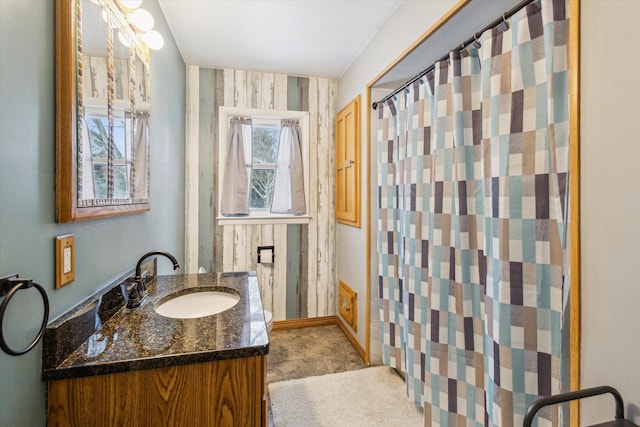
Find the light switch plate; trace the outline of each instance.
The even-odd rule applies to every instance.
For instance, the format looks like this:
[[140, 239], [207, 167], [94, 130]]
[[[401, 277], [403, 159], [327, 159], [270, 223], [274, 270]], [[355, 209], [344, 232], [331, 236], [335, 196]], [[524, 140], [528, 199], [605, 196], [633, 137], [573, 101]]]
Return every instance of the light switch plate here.
[[56, 253], [56, 290], [67, 284], [75, 280], [75, 249], [74, 234], [68, 234], [67, 235], [57, 236], [55, 239]]

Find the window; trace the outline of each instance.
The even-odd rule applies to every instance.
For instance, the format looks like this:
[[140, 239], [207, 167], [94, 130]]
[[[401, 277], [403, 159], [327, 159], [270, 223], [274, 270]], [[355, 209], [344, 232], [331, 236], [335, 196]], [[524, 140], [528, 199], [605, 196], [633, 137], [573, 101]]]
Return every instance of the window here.
[[276, 158], [278, 151], [280, 135], [280, 122], [277, 120], [266, 120], [254, 119], [252, 127], [252, 150], [251, 165], [252, 171], [250, 181], [250, 210], [268, 210], [271, 205], [275, 180], [276, 162]]
[[[217, 221], [223, 225], [269, 223], [308, 223], [309, 219], [309, 121], [307, 112], [250, 109], [242, 108], [220, 107], [219, 122], [218, 212]], [[302, 159], [302, 180], [290, 179], [293, 170], [299, 168], [291, 162], [291, 155], [288, 150], [279, 150], [281, 135], [286, 140], [291, 133], [290, 120], [299, 125], [300, 135], [299, 154]], [[229, 133], [233, 122], [241, 123], [231, 130], [241, 142], [242, 147], [229, 146], [230, 137]], [[282, 206], [291, 206], [292, 198], [298, 209], [288, 210]], [[230, 148], [239, 158], [228, 156]]]
[[[113, 120], [112, 139], [109, 138], [109, 119], [103, 112], [87, 107], [85, 115], [85, 125], [89, 143], [88, 150], [83, 152], [86, 161], [83, 166], [93, 170], [91, 174], [83, 175], [92, 178], [90, 182], [83, 182], [82, 191], [82, 198], [95, 199], [128, 199], [132, 197], [131, 190], [127, 178], [130, 172], [132, 160], [131, 126], [132, 122], [129, 113], [117, 111]], [[112, 176], [113, 187], [109, 190], [109, 172]], [[111, 166], [109, 162], [109, 153], [111, 149]]]

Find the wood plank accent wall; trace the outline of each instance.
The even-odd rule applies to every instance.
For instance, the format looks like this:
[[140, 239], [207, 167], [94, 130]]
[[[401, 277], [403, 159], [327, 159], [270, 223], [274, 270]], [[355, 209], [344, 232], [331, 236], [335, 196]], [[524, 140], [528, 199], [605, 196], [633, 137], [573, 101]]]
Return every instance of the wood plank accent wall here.
[[[191, 95], [187, 101], [187, 115], [198, 115], [198, 141], [187, 138], [187, 150], [194, 144], [198, 145], [198, 173], [186, 177], [187, 187], [195, 179], [198, 183], [198, 215], [197, 264], [210, 271], [236, 271], [255, 270], [258, 276], [265, 308], [273, 312], [274, 320], [285, 320], [287, 311], [287, 260], [296, 255], [299, 265], [298, 293], [299, 314], [302, 318], [334, 315], [336, 287], [334, 173], [334, 127], [337, 81], [323, 78], [290, 76], [283, 74], [227, 69], [199, 68], [198, 96]], [[218, 129], [218, 111], [220, 106], [305, 111], [310, 113], [310, 212], [312, 219], [308, 225], [242, 225], [218, 226], [215, 220], [217, 213]], [[260, 245], [274, 245], [275, 261], [273, 265], [257, 264], [256, 248]], [[300, 254], [287, 254], [287, 233], [300, 231]], [[187, 249], [187, 253], [194, 253], [195, 249]], [[193, 129], [188, 135], [196, 133]]]
[[[198, 199], [199, 195], [198, 186], [198, 180], [192, 179], [193, 180], [185, 179], [185, 257], [183, 265], [186, 273], [196, 273], [198, 270], [198, 228], [199, 224], [198, 211]], [[191, 66], [186, 69], [187, 90], [186, 109], [197, 108], [187, 101], [190, 99], [198, 99], [199, 95], [199, 72], [198, 67]], [[185, 177], [198, 176], [199, 170], [198, 166], [199, 152], [199, 148], [198, 144], [187, 144], [185, 147]], [[199, 124], [198, 109], [194, 111], [187, 111], [185, 135], [186, 140], [197, 141], [199, 136]]]

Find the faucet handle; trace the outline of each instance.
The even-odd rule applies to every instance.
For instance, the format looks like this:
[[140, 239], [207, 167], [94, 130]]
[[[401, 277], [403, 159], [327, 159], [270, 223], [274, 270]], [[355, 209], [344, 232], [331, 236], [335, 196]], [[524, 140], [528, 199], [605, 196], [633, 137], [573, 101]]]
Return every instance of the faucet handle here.
[[145, 270], [140, 277], [136, 277], [135, 279], [138, 284], [139, 288], [139, 292], [141, 292], [143, 297], [146, 295], [147, 289], [147, 283], [150, 281], [151, 275], [148, 271]]
[[130, 309], [135, 308], [140, 306], [141, 299], [140, 294], [138, 288], [138, 283], [134, 281], [129, 284], [125, 285], [127, 294], [128, 294], [128, 298], [126, 307]]

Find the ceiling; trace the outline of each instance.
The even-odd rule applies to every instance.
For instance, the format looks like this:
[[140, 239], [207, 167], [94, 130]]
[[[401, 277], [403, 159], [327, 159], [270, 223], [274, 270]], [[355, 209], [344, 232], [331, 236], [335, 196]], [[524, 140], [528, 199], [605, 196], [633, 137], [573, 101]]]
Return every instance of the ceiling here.
[[458, 48], [462, 43], [475, 35], [480, 36], [479, 32], [488, 25], [513, 8], [519, 8], [525, 0], [483, 0], [470, 2], [442, 25], [439, 30], [435, 32], [409, 52], [379, 79], [374, 86], [391, 89], [401, 86], [405, 82], [430, 66], [454, 49]]
[[205, 67], [228, 68], [330, 78], [339, 78], [395, 10], [402, 0], [158, 0], [183, 58], [187, 64]]
[[[158, 0], [186, 64], [208, 67], [282, 73], [290, 75], [339, 78], [404, 0]], [[523, 0], [484, 0], [470, 2], [442, 25], [440, 29], [416, 46], [374, 83], [374, 87], [393, 89], [400, 86], [479, 31], [492, 21], [523, 2]]]

